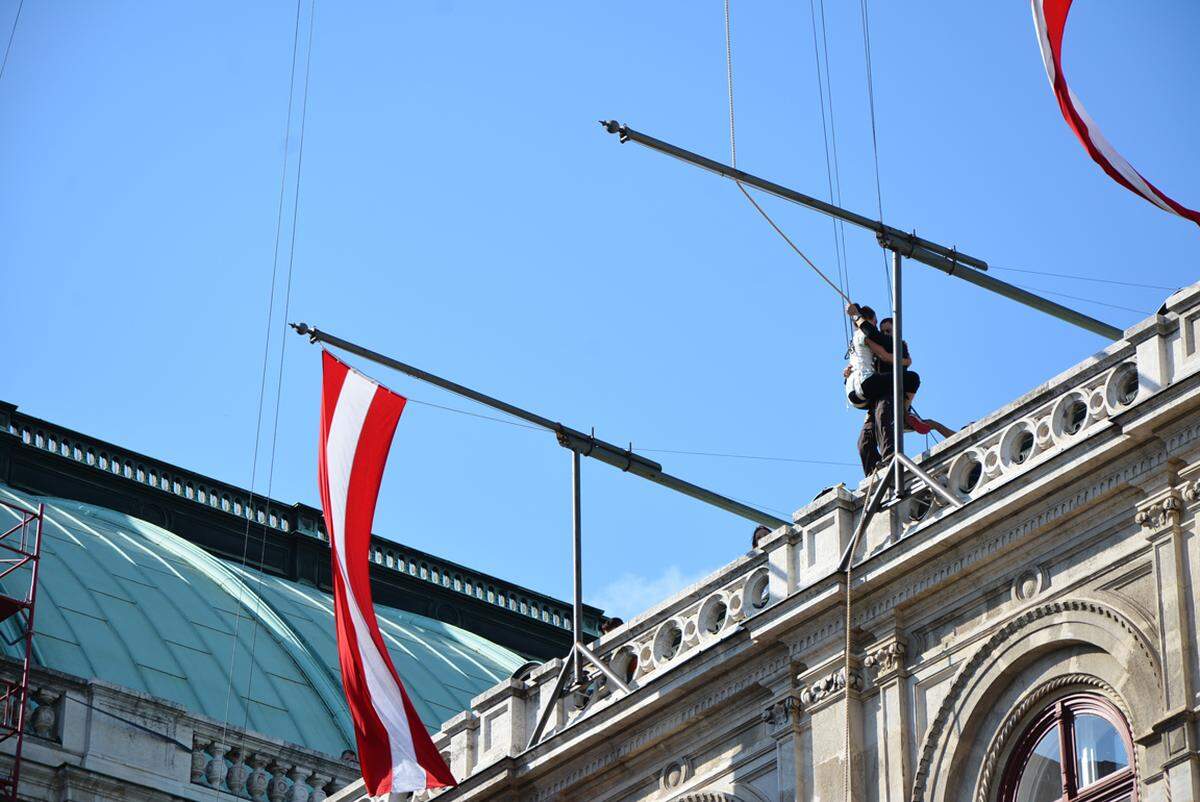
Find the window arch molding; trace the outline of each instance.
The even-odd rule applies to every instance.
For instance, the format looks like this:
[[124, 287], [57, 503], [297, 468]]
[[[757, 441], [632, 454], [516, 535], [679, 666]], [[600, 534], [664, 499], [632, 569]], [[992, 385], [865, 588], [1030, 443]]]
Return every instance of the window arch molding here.
[[1135, 802], [1138, 798], [1136, 752], [1127, 716], [1110, 698], [1093, 690], [1076, 688], [1052, 695], [1041, 694], [1041, 704], [1033, 718], [1025, 717], [1024, 727], [1006, 750], [1008, 754], [996, 793], [990, 798], [1004, 802]]
[[[1094, 675], [1086, 673], [1070, 673], [1053, 678], [1035, 687], [1022, 696], [997, 729], [991, 740], [983, 762], [973, 798], [974, 802], [994, 802], [997, 798], [999, 776], [1009, 759], [1017, 735], [1028, 725], [1031, 712], [1047, 705], [1059, 696], [1068, 693], [1090, 690], [1103, 696], [1118, 708], [1126, 722], [1133, 720], [1121, 695], [1107, 682]], [[1136, 772], [1138, 755], [1135, 749], [1133, 756]]]

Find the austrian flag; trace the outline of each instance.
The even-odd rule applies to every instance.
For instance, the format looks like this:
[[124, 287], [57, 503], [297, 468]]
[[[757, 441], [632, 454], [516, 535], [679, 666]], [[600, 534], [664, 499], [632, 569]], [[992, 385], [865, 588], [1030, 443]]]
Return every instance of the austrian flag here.
[[1200, 224], [1200, 213], [1184, 206], [1166, 195], [1136, 170], [1108, 141], [1068, 85], [1063, 71], [1062, 48], [1067, 19], [1073, 0], [1031, 0], [1033, 17], [1047, 75], [1063, 115], [1069, 125], [1090, 156], [1113, 180], [1163, 210]]
[[359, 760], [367, 793], [374, 797], [385, 797], [391, 792], [408, 792], [456, 785], [454, 779], [414, 709], [392, 663], [374, 613], [369, 577], [369, 547], [373, 518], [386, 459], [406, 399], [366, 378], [325, 351], [323, 355], [323, 384], [319, 460], [319, 481], [326, 525], [332, 552], [335, 613], [339, 656], [343, 685], [355, 729]]

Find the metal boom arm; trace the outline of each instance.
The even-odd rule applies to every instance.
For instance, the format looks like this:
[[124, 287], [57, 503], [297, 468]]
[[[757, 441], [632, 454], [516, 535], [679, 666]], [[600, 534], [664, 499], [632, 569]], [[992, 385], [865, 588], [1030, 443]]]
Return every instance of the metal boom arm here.
[[774, 529], [790, 522], [663, 472], [661, 465], [640, 455], [529, 411], [448, 380], [302, 323], [295, 323], [291, 326], [301, 335], [309, 335], [311, 342], [322, 342], [439, 387], [555, 433], [560, 445], [583, 456], [588, 456], [711, 505]]
[[1114, 341], [1123, 338], [1122, 330], [1077, 311], [980, 272], [987, 270], [987, 262], [856, 213], [780, 185], [652, 137], [613, 120], [601, 121], [601, 125], [610, 133], [618, 135], [621, 142], [631, 141], [775, 196], [807, 207], [874, 232], [881, 246], [952, 276], [957, 277]]

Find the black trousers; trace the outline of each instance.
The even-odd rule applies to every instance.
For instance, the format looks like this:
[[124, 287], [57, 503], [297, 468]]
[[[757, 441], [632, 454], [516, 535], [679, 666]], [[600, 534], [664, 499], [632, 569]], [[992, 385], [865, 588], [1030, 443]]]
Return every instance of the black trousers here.
[[[858, 450], [864, 474], [869, 476], [879, 464], [892, 456], [894, 448], [894, 415], [892, 409], [892, 373], [876, 373], [863, 381], [863, 399], [870, 405], [858, 439]], [[916, 392], [920, 385], [920, 375], [914, 371], [906, 370], [904, 376], [904, 389], [906, 394]]]

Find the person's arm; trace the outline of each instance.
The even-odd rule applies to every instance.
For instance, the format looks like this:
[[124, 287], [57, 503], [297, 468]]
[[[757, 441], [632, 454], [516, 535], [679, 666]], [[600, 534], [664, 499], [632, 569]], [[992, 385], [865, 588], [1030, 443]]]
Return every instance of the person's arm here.
[[[878, 359], [889, 364], [893, 364], [892, 354], [887, 348], [877, 342], [868, 335], [866, 342], [868, 347]], [[870, 325], [868, 322], [866, 325]]]
[[952, 436], [957, 433], [936, 420], [929, 418], [924, 418], [925, 422], [927, 423], [944, 438], [947, 438]]

